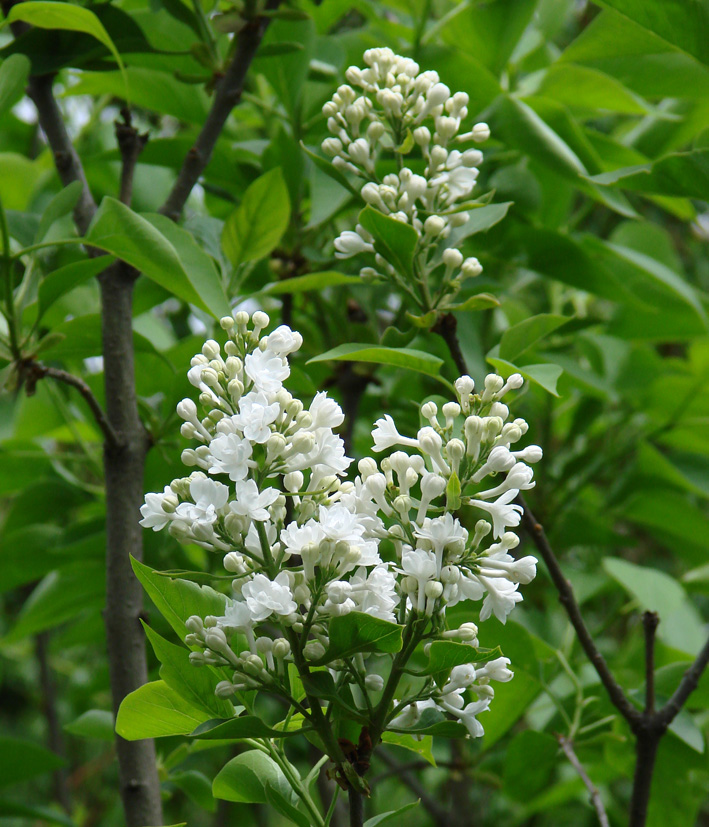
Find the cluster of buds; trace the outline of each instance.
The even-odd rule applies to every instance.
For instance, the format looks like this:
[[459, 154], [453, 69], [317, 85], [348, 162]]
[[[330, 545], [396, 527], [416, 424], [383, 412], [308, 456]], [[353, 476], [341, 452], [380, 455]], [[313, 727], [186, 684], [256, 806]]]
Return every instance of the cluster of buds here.
[[[234, 576], [222, 617], [189, 618], [187, 644], [193, 649], [191, 661], [233, 669], [233, 677], [216, 688], [221, 698], [258, 687], [289, 699], [288, 663], [327, 665], [359, 709], [370, 709], [384, 686], [383, 665], [390, 656], [364, 651], [328, 659], [332, 622], [354, 612], [408, 628], [413, 623], [424, 641], [455, 639], [471, 646], [466, 682], [459, 668], [441, 690], [430, 681], [411, 700], [463, 721], [471, 734], [480, 734], [465, 693], [488, 705], [492, 696], [490, 680], [507, 680], [511, 673], [499, 663], [480, 666], [476, 625], [468, 623], [453, 631], [446, 628], [446, 609], [463, 601], [483, 601], [478, 616], [482, 622], [494, 613], [503, 623], [521, 597], [517, 586], [530, 582], [536, 571], [534, 557], [513, 558], [519, 540], [511, 530], [520, 522], [520, 507], [512, 503], [519, 491], [533, 486], [530, 464], [542, 456], [537, 446], [512, 450], [528, 429], [524, 420], [511, 418], [503, 396], [521, 385], [521, 377], [487, 376], [481, 393], [475, 393], [473, 380], [465, 375], [455, 382], [456, 398], [439, 409], [430, 401], [420, 408], [425, 425], [412, 437], [402, 436], [389, 415], [377, 421], [372, 432], [375, 452], [395, 450], [378, 462], [370, 456], [360, 461], [353, 481], [342, 480], [352, 460], [345, 457], [342, 439], [333, 432], [344, 420], [338, 404], [319, 392], [307, 408], [282, 386], [290, 371], [288, 357], [303, 343], [300, 335], [283, 326], [262, 336], [269, 321], [265, 313], [224, 318], [221, 324], [228, 337], [224, 348], [211, 339], [193, 359], [187, 378], [198, 389], [202, 415], [190, 398], [179, 403], [183, 434], [201, 444], [183, 452], [183, 462], [201, 469], [146, 497], [141, 524], [155, 530], [166, 528], [179, 540], [222, 553], [225, 570]], [[399, 729], [415, 714], [405, 698], [390, 714]], [[485, 515], [467, 530], [476, 511]]]
[[[337, 169], [355, 175], [362, 181], [361, 196], [366, 203], [380, 212], [413, 227], [418, 236], [417, 255], [422, 271], [444, 266], [443, 285], [456, 292], [465, 280], [480, 274], [482, 267], [476, 258], [464, 259], [457, 249], [444, 249], [442, 256], [433, 255], [444, 247], [452, 229], [463, 226], [469, 219], [467, 210], [476, 206], [470, 199], [483, 157], [478, 148], [465, 148], [465, 143], [486, 141], [490, 133], [486, 123], [477, 123], [470, 132], [461, 133], [461, 124], [468, 114], [468, 95], [463, 92], [452, 93], [435, 71], [420, 71], [416, 61], [394, 54], [389, 48], [376, 48], [364, 52], [365, 69], [350, 67], [345, 74], [347, 81], [323, 107], [331, 137], [323, 141], [322, 148]], [[336, 256], [342, 259], [363, 253], [373, 254], [375, 267], [364, 267], [360, 274], [365, 277], [396, 277], [396, 264], [374, 249], [373, 238], [359, 223], [354, 231], [343, 231], [335, 241]], [[419, 171], [406, 166], [379, 179], [375, 163], [382, 152], [394, 152], [400, 158], [415, 151], [422, 159], [413, 164]]]

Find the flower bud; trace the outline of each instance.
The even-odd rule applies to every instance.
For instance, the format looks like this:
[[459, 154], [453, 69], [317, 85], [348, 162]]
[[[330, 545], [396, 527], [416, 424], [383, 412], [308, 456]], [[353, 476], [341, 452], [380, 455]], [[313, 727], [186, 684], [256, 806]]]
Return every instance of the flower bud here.
[[447, 248], [443, 254], [442, 259], [446, 267], [453, 269], [459, 268], [463, 261], [463, 256], [461, 252], [454, 248]]
[[490, 136], [490, 131], [489, 127], [485, 122], [475, 124], [473, 128], [471, 136], [474, 142], [479, 143], [487, 141]]
[[383, 678], [379, 675], [375, 674], [368, 674], [364, 679], [364, 683], [367, 690], [375, 692], [378, 692], [382, 690], [384, 686], [384, 682]]

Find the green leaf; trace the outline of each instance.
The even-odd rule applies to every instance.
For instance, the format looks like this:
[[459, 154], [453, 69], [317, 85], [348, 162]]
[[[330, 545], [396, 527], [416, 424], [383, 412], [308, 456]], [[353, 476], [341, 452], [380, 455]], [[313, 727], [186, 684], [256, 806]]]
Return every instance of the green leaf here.
[[365, 362], [390, 365], [411, 370], [431, 376], [438, 376], [443, 360], [426, 352], [407, 348], [392, 348], [366, 344], [351, 343], [339, 346], [309, 360], [308, 364], [325, 361], [346, 361]]
[[374, 237], [374, 249], [380, 254], [397, 270], [400, 275], [410, 278], [414, 278], [414, 255], [418, 241], [418, 235], [415, 229], [411, 226], [385, 215], [368, 205], [359, 213], [359, 224]]
[[264, 291], [271, 295], [276, 295], [300, 293], [315, 290], [321, 290], [329, 287], [345, 285], [363, 285], [361, 277], [348, 275], [335, 271], [324, 271], [286, 279], [268, 285]]
[[114, 737], [114, 717], [112, 712], [105, 710], [93, 709], [85, 712], [73, 721], [63, 727], [65, 731], [75, 736], [88, 739], [107, 741], [113, 741]]
[[292, 731], [268, 727], [259, 717], [248, 715], [243, 715], [238, 717], [233, 717], [226, 720], [222, 719], [214, 719], [204, 722], [191, 733], [191, 737], [201, 740], [238, 740], [250, 738], [280, 738], [299, 734], [300, 728]]
[[143, 685], [125, 697], [120, 706], [116, 722], [116, 732], [128, 741], [177, 735], [188, 735], [201, 723], [207, 719], [207, 713], [193, 706], [167, 685], [164, 681], [160, 680]]
[[596, 184], [667, 196], [697, 198], [703, 200], [709, 200], [709, 149], [698, 149], [691, 151], [668, 154], [651, 163], [623, 168], [594, 176], [590, 179]]
[[2, 553], [0, 553], [0, 593], [5, 593], [19, 586], [39, 580], [58, 566], [60, 561], [50, 549], [59, 541], [61, 530], [53, 525], [35, 524], [18, 528], [11, 531], [5, 530], [2, 534]]
[[421, 757], [433, 766], [437, 766], [432, 752], [433, 740], [433, 736], [416, 737], [404, 733], [386, 732], [382, 736], [382, 742], [403, 748], [415, 753]]
[[267, 804], [299, 827], [311, 827], [312, 823], [310, 817], [301, 812], [292, 804], [289, 801], [282, 792], [269, 784], [265, 788], [265, 792]]
[[261, 259], [270, 254], [280, 240], [288, 225], [290, 218], [290, 204], [288, 190], [280, 168], [274, 168], [258, 178], [248, 188], [239, 207], [227, 219], [223, 228], [222, 242], [225, 254], [234, 266], [247, 262]]
[[200, 586], [193, 582], [161, 576], [161, 574], [131, 557], [133, 571], [158, 609], [175, 631], [182, 641], [188, 633], [185, 623], [186, 619], [193, 615], [204, 617], [208, 615], [221, 616], [225, 611], [226, 597], [208, 586]]
[[447, 310], [456, 312], [477, 311], [488, 309], [499, 306], [500, 302], [496, 297], [488, 293], [481, 293], [470, 297], [462, 302], [457, 304], [447, 306]]
[[564, 370], [558, 365], [552, 364], [540, 364], [517, 366], [503, 359], [488, 355], [485, 360], [494, 366], [503, 377], [507, 378], [514, 373], [519, 373], [525, 378], [536, 384], [554, 396], [558, 396], [557, 387], [558, 380]]
[[10, 786], [42, 774], [56, 770], [64, 766], [65, 762], [60, 756], [28, 740], [8, 737], [0, 737], [0, 786]]
[[31, 66], [30, 62], [24, 54], [14, 54], [5, 59], [0, 66], [0, 116], [9, 110], [23, 97]]
[[402, 626], [381, 619], [365, 613], [353, 611], [345, 615], [331, 618], [329, 627], [330, 639], [326, 653], [313, 665], [323, 665], [337, 659], [349, 657], [358, 652], [394, 653], [400, 651], [402, 644]]
[[269, 756], [258, 750], [250, 750], [237, 756], [227, 763], [214, 779], [212, 788], [215, 798], [236, 802], [251, 803], [267, 803], [266, 789], [270, 786], [288, 797], [290, 787], [280, 768]]
[[512, 739], [505, 756], [503, 783], [504, 792], [514, 800], [524, 802], [529, 800], [547, 785], [557, 759], [559, 748], [556, 738], [547, 733], [528, 730], [518, 734]]
[[42, 317], [49, 307], [77, 286], [83, 283], [104, 270], [114, 259], [109, 256], [100, 256], [95, 258], [74, 262], [49, 273], [40, 283], [38, 291], [38, 319]]
[[48, 574], [37, 586], [25, 603], [14, 626], [1, 640], [5, 643], [15, 642], [29, 636], [55, 627], [75, 617], [86, 610], [98, 611], [102, 608], [105, 600], [105, 566], [97, 561], [76, 561]]
[[611, 112], [641, 115], [646, 114], [652, 109], [645, 101], [614, 78], [594, 68], [577, 65], [567, 62], [558, 62], [551, 65], [546, 71], [534, 92], [553, 99], [573, 109], [587, 109], [594, 113], [600, 112]]
[[301, 147], [307, 156], [311, 159], [318, 169], [353, 195], [360, 199], [360, 193], [348, 180], [345, 175], [335, 168], [329, 160], [318, 155], [310, 149], [301, 141]]
[[221, 718], [231, 717], [234, 711], [233, 705], [227, 700], [217, 698], [214, 693], [218, 680], [216, 675], [211, 669], [197, 668], [189, 661], [189, 651], [186, 647], [173, 644], [166, 640], [144, 623], [143, 627], [154, 651], [161, 664], [160, 677], [170, 688], [178, 693], [189, 703], [211, 715]]
[[448, 678], [452, 669], [459, 665], [484, 662], [502, 656], [499, 646], [487, 652], [478, 650], [471, 646], [453, 641], [442, 640], [432, 642], [429, 651], [429, 663], [421, 675], [432, 675], [438, 684], [442, 685]]
[[223, 306], [210, 307], [196, 289], [184, 267], [175, 246], [147, 220], [113, 198], [104, 197], [85, 238], [91, 245], [115, 255], [133, 266], [174, 295], [205, 310], [217, 318], [225, 314]]
[[[101, 327], [101, 319], [99, 314], [90, 314], [83, 316], [77, 316], [59, 324], [41, 341], [35, 352], [51, 353], [51, 359], [81, 359], [101, 355], [103, 349]], [[133, 335], [134, 349], [138, 352], [145, 352], [153, 354], [157, 352], [153, 344], [138, 332], [134, 330]]]
[[46, 822], [52, 824], [64, 825], [66, 827], [76, 827], [75, 822], [71, 818], [56, 810], [41, 806], [31, 806], [8, 800], [0, 799], [0, 817], [17, 817], [25, 819], [31, 819], [33, 823], [37, 821]]
[[395, 728], [390, 729], [389, 731], [407, 734], [439, 736], [445, 738], [468, 738], [468, 732], [465, 726], [458, 722], [447, 719], [444, 713], [437, 709], [431, 708], [425, 708], [415, 725], [399, 730]]
[[452, 472], [446, 486], [446, 509], [454, 512], [460, 508], [461, 502], [461, 487], [460, 480], [456, 472]]
[[175, 785], [200, 807], [209, 812], [215, 812], [216, 808], [216, 802], [212, 794], [212, 782], [202, 773], [195, 770], [188, 770], [181, 772], [169, 775], [169, 782]]
[[603, 558], [603, 565], [608, 574], [614, 579], [635, 599], [642, 610], [657, 612], [661, 620], [657, 635], [670, 645], [680, 650], [693, 654], [701, 648], [705, 638], [702, 621], [679, 582], [666, 573], [647, 566], [640, 566], [621, 559], [613, 558]]
[[174, 248], [189, 279], [200, 298], [216, 317], [221, 317], [230, 313], [230, 307], [219, 272], [211, 256], [207, 254], [197, 242], [191, 233], [165, 216], [157, 214], [146, 214], [142, 216], [159, 231]]
[[464, 239], [481, 232], [485, 232], [505, 218], [513, 202], [509, 201], [487, 205], [470, 210], [468, 219], [465, 224], [451, 232], [451, 240], [446, 246], [456, 246]]
[[539, 116], [529, 105], [518, 99], [510, 96], [504, 96], [499, 99], [495, 108], [494, 130], [506, 144], [513, 146], [564, 177], [577, 180], [579, 176], [586, 174], [586, 170], [580, 159], [572, 150]]
[[568, 317], [552, 314], [540, 314], [524, 320], [505, 331], [500, 341], [499, 352], [500, 358], [510, 362], [570, 320]]
[[34, 239], [35, 244], [42, 242], [53, 224], [61, 218], [67, 215], [73, 210], [77, 203], [82, 191], [82, 184], [78, 181], [74, 181], [65, 187], [56, 194], [49, 203], [42, 215], [39, 226]]
[[692, 2], [667, 3], [663, 2], [647, 2], [647, 0], [598, 0], [598, 5], [614, 10], [668, 43], [690, 55], [706, 65], [709, 65], [709, 39], [705, 36], [709, 30], [709, 8], [706, 3], [699, 0]]
[[85, 33], [92, 36], [106, 47], [110, 51], [124, 75], [126, 97], [128, 97], [128, 87], [124, 64], [114, 43], [103, 25], [96, 15], [90, 9], [64, 2], [54, 2], [50, 0], [29, 0], [12, 7], [7, 17], [0, 26], [17, 21], [22, 21], [38, 28], [54, 30], [66, 30]]
[[364, 823], [364, 827], [379, 827], [384, 824], [396, 820], [397, 824], [402, 824], [399, 820], [403, 814], [413, 809], [419, 805], [419, 800], [411, 802], [396, 810], [387, 812], [370, 818]]

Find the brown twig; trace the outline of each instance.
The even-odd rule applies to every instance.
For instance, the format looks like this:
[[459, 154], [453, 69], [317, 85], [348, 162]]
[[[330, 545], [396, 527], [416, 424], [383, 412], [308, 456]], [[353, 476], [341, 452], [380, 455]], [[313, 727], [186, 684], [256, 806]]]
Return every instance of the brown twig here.
[[654, 714], [655, 710], [654, 662], [654, 651], [656, 630], [659, 623], [659, 615], [655, 612], [645, 611], [642, 616], [645, 640], [645, 669], [646, 673], [645, 706], [645, 715], [650, 716]]
[[136, 165], [139, 157], [148, 139], [148, 133], [141, 134], [132, 124], [131, 111], [126, 107], [122, 107], [121, 112], [122, 121], [117, 120], [114, 124], [115, 134], [122, 160], [119, 199], [125, 205], [130, 206], [132, 199], [133, 183]]
[[[39, 668], [40, 685], [42, 696], [42, 708], [47, 724], [47, 742], [50, 750], [61, 757], [65, 757], [64, 742], [62, 730], [57, 710], [57, 702], [56, 689], [49, 662], [49, 633], [45, 631], [36, 635], [35, 642], [35, 650]], [[71, 797], [68, 781], [68, 776], [65, 768], [59, 768], [53, 772], [53, 782], [55, 798], [67, 815], [71, 815], [72, 810]]]
[[444, 339], [460, 376], [467, 375], [468, 371], [466, 363], [457, 334], [457, 320], [454, 314], [449, 312], [439, 317], [432, 329], [432, 332], [436, 333]]
[[589, 793], [591, 803], [595, 810], [601, 827], [609, 827], [609, 821], [601, 798], [598, 790], [591, 780], [575, 753], [572, 741], [558, 734], [557, 739], [562, 750], [580, 777]]
[[583, 649], [594, 667], [611, 701], [627, 721], [632, 725], [639, 721], [642, 714], [629, 700], [612, 674], [604, 658], [598, 650], [584, 621], [570, 582], [564, 576], [562, 570], [545, 534], [543, 527], [537, 520], [521, 494], [516, 500], [523, 507], [522, 523], [544, 561], [559, 596], [559, 600], [566, 612], [576, 632]]
[[19, 371], [25, 382], [26, 394], [31, 397], [35, 392], [37, 382], [44, 378], [50, 378], [75, 388], [85, 400], [92, 413], [94, 418], [104, 435], [106, 441], [114, 445], [120, 445], [119, 438], [108, 419], [103, 409], [86, 382], [79, 377], [61, 369], [47, 366], [33, 359], [23, 359], [18, 366]]
[[[222, 77], [217, 84], [213, 102], [207, 117], [194, 144], [187, 154], [171, 191], [160, 212], [175, 221], [179, 219], [186, 202], [194, 186], [209, 163], [216, 143], [232, 110], [240, 101], [248, 71], [270, 21], [270, 17], [256, 16], [245, 25], [237, 35], [234, 57]], [[280, 0], [268, 0], [265, 10], [272, 10], [278, 7]]]

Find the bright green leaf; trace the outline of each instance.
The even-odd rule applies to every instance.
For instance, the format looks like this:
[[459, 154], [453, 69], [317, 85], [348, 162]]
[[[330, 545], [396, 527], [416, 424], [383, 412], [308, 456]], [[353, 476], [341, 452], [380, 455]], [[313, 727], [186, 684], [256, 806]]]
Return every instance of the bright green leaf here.
[[329, 626], [330, 641], [325, 655], [313, 664], [318, 665], [326, 664], [334, 660], [351, 656], [358, 652], [369, 652], [392, 653], [398, 652], [402, 646], [402, 626], [381, 619], [365, 613], [353, 611], [345, 615], [331, 618]]
[[489, 355], [486, 360], [495, 367], [502, 376], [506, 378], [515, 373], [519, 373], [525, 378], [535, 383], [554, 396], [558, 396], [557, 387], [557, 382], [564, 370], [558, 365], [552, 364], [540, 364], [517, 366], [505, 360]]
[[106, 710], [92, 709], [85, 712], [73, 721], [64, 726], [64, 730], [75, 736], [82, 738], [106, 741], [113, 741], [114, 737], [114, 717], [112, 712]]
[[499, 351], [500, 358], [510, 362], [557, 329], [568, 321], [568, 317], [552, 314], [541, 314], [530, 317], [508, 329], [503, 335], [500, 342]]
[[437, 376], [443, 363], [442, 359], [425, 352], [406, 348], [392, 348], [366, 344], [357, 344], [353, 343], [339, 346], [311, 359], [308, 363], [327, 361], [346, 361], [365, 362], [389, 365], [404, 368], [431, 376]]
[[213, 795], [219, 799], [236, 802], [251, 803], [266, 803], [266, 789], [270, 786], [287, 796], [290, 788], [286, 779], [278, 765], [268, 756], [257, 750], [250, 750], [235, 757], [225, 765], [215, 778], [213, 784]]
[[10, 109], [23, 97], [31, 66], [30, 62], [24, 54], [14, 54], [5, 59], [0, 66], [0, 116]]
[[225, 253], [235, 267], [246, 262], [259, 260], [270, 254], [280, 240], [288, 225], [290, 218], [290, 204], [288, 190], [280, 168], [274, 168], [258, 178], [248, 188], [239, 207], [227, 218], [223, 230], [222, 241]]
[[292, 731], [288, 730], [275, 729], [266, 725], [259, 717], [248, 715], [243, 715], [226, 720], [220, 719], [209, 720], [199, 726], [191, 733], [192, 737], [201, 740], [239, 740], [249, 738], [278, 738], [298, 734], [300, 727]]
[[120, 706], [116, 722], [116, 732], [128, 741], [177, 735], [188, 735], [209, 716], [206, 713], [190, 704], [180, 695], [169, 687], [164, 681], [160, 680], [143, 685], [125, 697]]
[[109, 256], [101, 256], [94, 258], [74, 262], [49, 273], [40, 284], [38, 292], [38, 318], [42, 317], [52, 304], [76, 287], [102, 272], [114, 259]]
[[264, 291], [271, 295], [291, 294], [324, 289], [328, 287], [346, 285], [363, 285], [361, 277], [348, 275], [335, 271], [324, 271], [286, 279], [268, 285]]
[[374, 237], [374, 249], [383, 256], [398, 272], [402, 276], [412, 278], [414, 274], [413, 266], [414, 256], [418, 241], [418, 235], [412, 226], [399, 221], [376, 210], [369, 205], [359, 214], [359, 224]]

